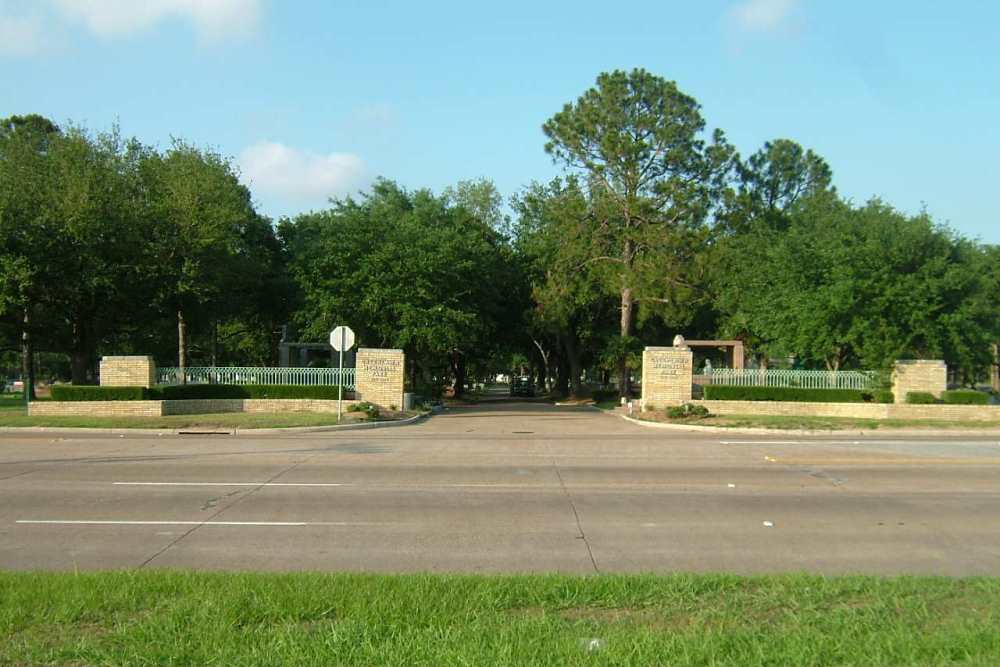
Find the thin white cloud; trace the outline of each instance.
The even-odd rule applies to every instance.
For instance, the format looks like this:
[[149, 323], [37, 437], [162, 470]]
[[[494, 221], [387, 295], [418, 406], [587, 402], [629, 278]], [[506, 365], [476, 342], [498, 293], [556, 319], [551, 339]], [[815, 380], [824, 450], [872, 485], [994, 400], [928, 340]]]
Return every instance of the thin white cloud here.
[[749, 32], [771, 32], [784, 28], [799, 4], [799, 0], [744, 0], [730, 10], [730, 17], [739, 29]]
[[312, 200], [346, 195], [356, 189], [366, 181], [367, 170], [362, 159], [356, 155], [348, 153], [336, 153], [322, 154], [293, 148], [277, 142], [261, 141], [243, 150], [238, 160], [244, 179], [253, 190], [299, 200]]
[[234, 35], [248, 34], [256, 28], [261, 15], [261, 0], [53, 0], [55, 9], [68, 19], [81, 22], [92, 32], [100, 36], [109, 37], [131, 34], [147, 29], [161, 21], [170, 19], [190, 21], [203, 39], [215, 40]]
[[[47, 43], [42, 27], [42, 20], [38, 15], [17, 16], [0, 13], [0, 54], [6, 55], [23, 56], [35, 55], [45, 50]], [[0, 12], [4, 12], [5, 6], [0, 4]]]

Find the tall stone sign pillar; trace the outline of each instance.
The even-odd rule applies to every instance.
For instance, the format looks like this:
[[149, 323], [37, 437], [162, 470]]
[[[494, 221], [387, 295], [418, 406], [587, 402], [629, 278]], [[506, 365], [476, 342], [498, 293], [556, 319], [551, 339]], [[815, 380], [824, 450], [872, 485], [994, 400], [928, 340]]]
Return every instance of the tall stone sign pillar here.
[[927, 392], [933, 394], [936, 398], [940, 398], [942, 392], [947, 389], [947, 367], [944, 361], [938, 360], [907, 360], [903, 361], [896, 361], [893, 373], [893, 390], [895, 403], [905, 403], [908, 392]]
[[693, 365], [693, 352], [680, 340], [681, 345], [673, 347], [646, 347], [643, 353], [642, 384], [642, 394], [641, 405], [643, 410], [648, 407], [659, 408], [668, 405], [676, 405], [690, 401], [692, 397]]
[[152, 387], [156, 384], [157, 376], [155, 361], [152, 356], [103, 356], [100, 362], [99, 375], [99, 382], [101, 386], [110, 386], [121, 387], [125, 386]]
[[389, 349], [359, 348], [356, 358], [356, 397], [360, 400], [369, 402], [385, 410], [402, 410], [404, 405], [405, 356], [403, 350]]

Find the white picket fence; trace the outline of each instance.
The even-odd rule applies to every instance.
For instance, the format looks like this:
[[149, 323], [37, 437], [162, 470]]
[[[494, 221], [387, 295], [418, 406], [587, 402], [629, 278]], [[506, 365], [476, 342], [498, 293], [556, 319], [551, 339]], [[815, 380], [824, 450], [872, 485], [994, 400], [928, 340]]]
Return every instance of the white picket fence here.
[[[246, 367], [186, 367], [184, 374], [185, 384], [221, 384], [244, 385], [251, 384], [274, 385], [343, 386], [348, 389], [355, 389], [355, 369], [321, 368]], [[180, 368], [164, 367], [157, 370], [157, 383], [162, 384], [181, 384]]]

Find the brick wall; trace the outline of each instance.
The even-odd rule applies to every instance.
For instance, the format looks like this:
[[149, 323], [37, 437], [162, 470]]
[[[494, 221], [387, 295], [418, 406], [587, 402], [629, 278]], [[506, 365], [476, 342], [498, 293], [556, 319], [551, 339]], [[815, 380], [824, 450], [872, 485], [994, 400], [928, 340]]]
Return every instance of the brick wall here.
[[943, 361], [935, 360], [906, 360], [908, 361], [896, 361], [893, 373], [893, 389], [896, 403], [900, 404], [905, 403], [908, 392], [928, 392], [939, 398], [941, 394], [947, 387], [947, 366]]
[[162, 416], [162, 401], [43, 401], [29, 403], [29, 416], [78, 416], [101, 417], [155, 417]]
[[[265, 413], [293, 411], [320, 413], [336, 413], [338, 409], [338, 401], [321, 399], [248, 399], [243, 402], [243, 411], [250, 413]], [[343, 400], [343, 408], [346, 413], [349, 406], [360, 402], [358, 400]]]
[[[29, 403], [29, 415], [34, 416], [82, 416], [105, 417], [154, 417], [170, 415], [185, 415], [227, 413], [276, 413], [292, 411], [324, 413], [337, 413], [337, 400], [288, 399], [197, 399], [193, 400], [148, 401], [44, 401]], [[346, 399], [343, 403], [345, 412], [349, 406], [358, 402]]]
[[156, 384], [156, 367], [153, 358], [149, 356], [104, 356], [100, 363], [100, 386], [132, 386], [151, 387]]
[[706, 407], [710, 413], [720, 415], [740, 415], [840, 417], [870, 419], [926, 419], [956, 421], [1000, 421], [1000, 406], [926, 405], [826, 403], [752, 401], [716, 401], [706, 400], [692, 402]]
[[400, 411], [403, 407], [403, 401], [405, 370], [405, 356], [402, 350], [359, 348], [356, 359], [356, 398], [376, 405], [384, 410], [395, 409]]
[[685, 347], [646, 347], [643, 353], [642, 382], [642, 407], [649, 406], [658, 408], [690, 401], [692, 396], [693, 364], [693, 355], [690, 349]]

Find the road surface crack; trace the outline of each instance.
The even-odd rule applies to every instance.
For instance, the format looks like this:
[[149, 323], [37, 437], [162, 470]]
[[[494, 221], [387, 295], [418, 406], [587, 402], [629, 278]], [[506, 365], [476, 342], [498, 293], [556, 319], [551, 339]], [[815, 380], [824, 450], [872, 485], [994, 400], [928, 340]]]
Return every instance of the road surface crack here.
[[267, 485], [310, 460], [316, 455], [297, 462], [281, 470], [271, 477], [245, 492], [241, 497], [231, 504], [223, 506], [206, 518], [186, 531], [141, 563], [137, 569], [141, 569], [145, 567], [161, 555], [224, 512], [239, 504]]
[[591, 546], [583, 528], [579, 514], [572, 497], [565, 483], [560, 470], [555, 460], [553, 458], [552, 465], [560, 484], [562, 491], [568, 502], [573, 513], [578, 533], [577, 539], [582, 540], [587, 550], [590, 561], [595, 573], [601, 573], [597, 563]]

